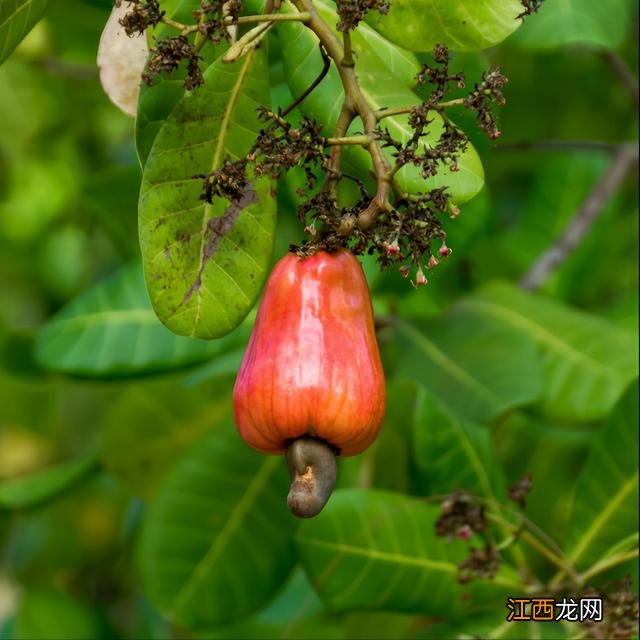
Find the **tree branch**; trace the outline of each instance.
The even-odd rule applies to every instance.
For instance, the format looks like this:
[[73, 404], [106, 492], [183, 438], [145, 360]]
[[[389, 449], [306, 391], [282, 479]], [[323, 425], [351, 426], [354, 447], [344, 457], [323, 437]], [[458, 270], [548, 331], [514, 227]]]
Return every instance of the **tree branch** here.
[[[275, 22], [293, 22], [291, 21], [306, 23], [310, 17], [308, 13], [304, 12], [289, 14], [264, 14], [241, 16], [234, 20], [231, 16], [224, 19], [224, 23], [229, 26], [266, 22], [272, 23]], [[183, 37], [201, 30], [202, 24], [185, 25], [166, 16], [162, 16], [161, 22], [179, 31]]]
[[624, 85], [629, 95], [637, 108], [639, 105], [639, 95], [638, 80], [626, 63], [622, 57], [613, 50], [605, 49], [601, 54], [609, 64], [613, 71]]
[[[361, 117], [365, 135], [371, 135], [372, 139], [366, 147], [371, 157], [377, 180], [377, 191], [369, 206], [358, 215], [358, 225], [363, 229], [371, 228], [379, 214], [387, 208], [390, 185], [388, 176], [389, 165], [378, 140], [373, 137], [377, 126], [377, 117], [361, 90], [354, 69], [347, 55], [346, 61], [344, 47], [331, 28], [318, 14], [312, 0], [292, 0], [298, 11], [309, 13], [310, 19], [305, 23], [316, 35], [336, 65], [345, 93], [345, 99], [342, 111], [344, 123], [350, 116], [352, 122], [354, 115]], [[334, 137], [343, 137], [347, 130], [337, 126]], [[332, 160], [340, 155], [340, 146], [334, 146]]]
[[638, 160], [638, 147], [636, 142], [628, 142], [620, 145], [610, 164], [576, 212], [563, 232], [549, 248], [543, 253], [520, 281], [520, 285], [523, 289], [531, 291], [538, 289], [555, 269], [565, 261], [568, 256], [579, 244], [601, 212], [604, 206], [620, 185], [634, 165]]
[[330, 67], [330, 60], [323, 47], [320, 43], [320, 50], [323, 61], [323, 68], [317, 77], [297, 99], [282, 112], [281, 116], [283, 117], [289, 114], [294, 109], [302, 103], [306, 97], [312, 93], [325, 77], [329, 71]]
[[[410, 113], [419, 105], [409, 105], [407, 106], [393, 108], [381, 109], [375, 112], [376, 118], [379, 120], [389, 117]], [[456, 106], [464, 105], [464, 98], [457, 98], [450, 100], [441, 102], [433, 106], [432, 110], [437, 111]]]

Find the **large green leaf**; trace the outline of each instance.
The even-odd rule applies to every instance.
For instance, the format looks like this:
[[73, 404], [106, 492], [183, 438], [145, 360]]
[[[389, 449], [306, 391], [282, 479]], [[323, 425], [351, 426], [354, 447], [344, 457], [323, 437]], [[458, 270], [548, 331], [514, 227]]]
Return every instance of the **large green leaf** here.
[[534, 18], [526, 20], [525, 26], [509, 41], [533, 49], [544, 49], [573, 44], [585, 44], [611, 48], [621, 44], [628, 30], [630, 20], [632, 3], [627, 0], [609, 0], [605, 2], [598, 0], [545, 0]]
[[499, 463], [493, 452], [488, 428], [465, 420], [458, 419], [430, 394], [421, 387], [418, 394], [413, 429], [413, 451], [421, 477], [429, 494], [448, 494], [459, 488], [490, 499], [501, 498], [504, 490], [504, 481], [500, 474]]
[[106, 414], [103, 428], [102, 459], [106, 467], [124, 481], [136, 494], [146, 497], [152, 496], [168, 471], [186, 449], [221, 421], [229, 421], [231, 417], [231, 382], [228, 378], [216, 380], [196, 388], [185, 388], [181, 380], [173, 378], [134, 384], [121, 394]]
[[0, 64], [6, 59], [33, 27], [42, 17], [46, 8], [47, 0], [0, 0]]
[[458, 305], [459, 309], [477, 312], [479, 318], [491, 319], [507, 330], [516, 330], [528, 336], [538, 344], [544, 362], [544, 391], [541, 402], [543, 410], [550, 416], [562, 419], [587, 421], [602, 418], [608, 414], [629, 382], [638, 373], [637, 335], [590, 315], [571, 309], [560, 303], [541, 296], [527, 294], [510, 285], [497, 283], [486, 288]]
[[579, 569], [583, 569], [599, 559], [611, 546], [638, 530], [638, 388], [635, 382], [623, 396], [612, 414], [594, 440], [587, 461], [578, 478], [576, 490], [576, 497], [569, 524], [566, 547], [569, 560]]
[[[409, 192], [423, 191], [442, 186], [447, 186], [455, 202], [464, 202], [475, 196], [482, 187], [484, 178], [481, 162], [473, 146], [469, 145], [468, 150], [459, 157], [459, 171], [453, 172], [443, 166], [438, 175], [425, 180], [416, 166], [406, 166], [398, 172], [396, 178], [399, 185]], [[285, 75], [293, 95], [300, 96], [317, 76], [323, 65], [316, 36], [301, 24], [284, 23], [278, 27], [283, 47], [288, 53], [283, 59]], [[403, 79], [397, 75], [377, 57], [368, 53], [365, 48], [356, 65], [361, 89], [373, 109], [398, 107], [418, 104], [420, 100]], [[301, 104], [301, 109], [308, 115], [324, 125], [324, 131], [331, 136], [344, 98], [343, 88], [337, 72], [333, 66], [322, 82]], [[398, 140], [405, 141], [411, 137], [412, 131], [408, 125], [408, 115], [384, 119], [381, 124]], [[363, 176], [368, 176], [371, 169], [371, 158], [363, 148], [345, 149], [345, 159], [356, 167]], [[431, 145], [436, 144], [444, 127], [440, 114], [434, 113], [432, 117], [433, 121], [423, 142]], [[337, 20], [336, 15], [328, 4], [320, 5], [323, 18], [334, 24]], [[359, 121], [351, 127], [351, 134], [362, 127]], [[394, 162], [391, 149], [385, 149], [390, 162]]]
[[180, 368], [226, 352], [244, 343], [250, 330], [249, 324], [243, 325], [238, 331], [218, 341], [208, 342], [176, 336], [160, 323], [150, 305], [140, 265], [133, 264], [123, 268], [115, 274], [78, 297], [53, 317], [40, 331], [37, 337], [35, 351], [37, 363], [48, 369], [86, 377], [119, 377], [146, 374]]
[[0, 509], [19, 509], [32, 507], [52, 499], [94, 471], [97, 467], [97, 454], [93, 453], [52, 466], [28, 475], [10, 479], [0, 482]]
[[336, 492], [321, 514], [312, 520], [302, 523], [296, 537], [296, 544], [300, 559], [315, 588], [331, 610], [376, 609], [414, 612], [434, 615], [472, 609], [482, 601], [501, 601], [504, 589], [519, 592], [522, 588], [512, 571], [504, 566], [493, 582], [475, 581], [463, 587], [457, 580], [457, 564], [465, 558], [468, 548], [461, 540], [450, 542], [435, 536], [434, 527], [440, 512], [439, 507], [399, 494], [376, 490], [345, 489]]
[[464, 51], [484, 49], [500, 42], [517, 29], [521, 22], [517, 18], [523, 11], [523, 4], [518, 0], [420, 0], [393, 0], [389, 13], [382, 15], [377, 12], [370, 12], [366, 18], [368, 23], [390, 40], [414, 51], [430, 51], [437, 43], [442, 43], [454, 50]]
[[236, 327], [251, 309], [266, 276], [272, 249], [275, 214], [275, 201], [271, 181], [267, 178], [250, 179], [238, 201], [232, 202], [216, 196], [210, 205], [201, 199], [203, 184], [198, 176], [220, 167], [226, 159], [234, 160], [243, 156], [253, 144], [260, 129], [256, 108], [269, 102], [266, 54], [258, 49], [229, 66], [218, 59], [204, 72], [205, 85], [181, 99], [157, 136], [144, 169], [139, 205], [139, 231], [146, 281], [152, 303], [159, 318], [175, 333], [203, 338], [215, 338], [226, 334]]
[[220, 425], [196, 444], [176, 465], [150, 506], [145, 518], [138, 549], [138, 557], [145, 591], [158, 608], [172, 620], [191, 628], [211, 627], [243, 617], [263, 604], [285, 579], [294, 563], [292, 539], [295, 523], [286, 506], [288, 480], [283, 458], [276, 456], [265, 456], [253, 451], [243, 443], [231, 423]]
[[506, 329], [502, 324], [476, 314], [454, 309], [443, 317], [415, 325], [399, 319], [394, 325], [398, 341], [394, 346], [394, 357], [392, 365], [398, 375], [408, 376], [418, 381], [453, 412], [463, 418], [483, 423], [488, 422], [513, 407], [529, 404], [538, 399], [542, 388], [541, 369], [534, 342], [517, 331]]

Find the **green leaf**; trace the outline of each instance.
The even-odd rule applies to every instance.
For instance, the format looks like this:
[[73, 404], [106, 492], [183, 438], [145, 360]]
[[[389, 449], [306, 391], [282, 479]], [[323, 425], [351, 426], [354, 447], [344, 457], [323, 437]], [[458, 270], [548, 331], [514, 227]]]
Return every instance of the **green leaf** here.
[[48, 0], [0, 0], [0, 64], [7, 58], [44, 14]]
[[[387, 380], [387, 406], [383, 425], [375, 442], [363, 455], [363, 464], [368, 467], [368, 475], [376, 488], [408, 493], [413, 493], [416, 482], [416, 472], [411, 454], [412, 426], [412, 419], [415, 413], [419, 391], [418, 385], [409, 380]], [[342, 476], [342, 466], [339, 475], [339, 480]], [[348, 459], [341, 460], [343, 465]]]
[[[408, 164], [396, 173], [396, 182], [404, 191], [415, 193], [446, 186], [454, 202], [463, 203], [473, 198], [481, 189], [484, 183], [484, 173], [481, 161], [473, 145], [469, 144], [466, 150], [459, 155], [457, 164], [458, 170], [453, 172], [448, 166], [441, 164], [437, 174], [426, 179], [422, 177], [421, 168]], [[361, 90], [374, 110], [420, 104], [420, 100], [414, 92], [400, 84], [392, 75], [381, 78], [382, 73], [379, 65], [363, 65], [358, 69]], [[413, 135], [414, 131], [409, 125], [409, 115], [400, 115], [381, 120], [381, 128], [387, 130], [395, 140], [405, 144]], [[432, 121], [421, 141], [428, 146], [435, 146], [444, 131], [444, 122], [441, 115], [436, 112], [430, 112], [429, 116]], [[370, 157], [366, 150], [360, 147], [345, 148], [345, 158], [355, 164], [362, 171], [370, 166]], [[395, 163], [394, 148], [385, 148], [385, 154], [390, 164]], [[352, 125], [351, 133], [361, 128], [360, 123]]]
[[451, 413], [433, 396], [422, 388], [419, 390], [413, 427], [413, 451], [421, 477], [429, 494], [448, 494], [460, 488], [474, 494], [493, 499], [501, 497], [504, 491], [504, 481], [500, 474], [499, 464], [492, 449], [489, 429], [465, 420], [460, 420]]
[[186, 454], [175, 467], [151, 504], [145, 517], [138, 550], [138, 558], [146, 593], [155, 605], [173, 621], [191, 628], [211, 627], [238, 619], [259, 608], [276, 590], [284, 580], [294, 563], [292, 539], [295, 523], [285, 504], [289, 482], [282, 457], [260, 455], [245, 445], [231, 424], [224, 424], [217, 427]]
[[272, 250], [275, 215], [275, 201], [271, 181], [266, 178], [250, 179], [239, 200], [232, 203], [216, 196], [211, 205], [200, 199], [204, 182], [198, 176], [220, 167], [226, 159], [234, 160], [243, 156], [254, 142], [260, 128], [256, 110], [259, 105], [269, 103], [269, 94], [265, 53], [258, 49], [230, 66], [218, 59], [204, 72], [205, 84], [179, 102], [157, 136], [144, 169], [139, 205], [139, 230], [146, 281], [151, 300], [157, 315], [166, 326], [177, 334], [211, 339], [222, 336], [234, 329], [251, 309], [266, 276]]
[[149, 302], [140, 265], [133, 264], [123, 268], [77, 298], [55, 315], [40, 331], [36, 339], [35, 354], [38, 364], [48, 369], [78, 376], [95, 377], [122, 377], [146, 374], [181, 368], [224, 353], [245, 342], [251, 329], [248, 324], [224, 339], [208, 342], [176, 336], [159, 322]]
[[[136, 149], [141, 167], [145, 165], [155, 139], [161, 128], [175, 106], [185, 95], [184, 81], [186, 74], [186, 66], [183, 62], [179, 68], [170, 74], [161, 74], [154, 79], [153, 86], [149, 86], [143, 82], [140, 87], [140, 93], [136, 121], [135, 137]], [[200, 0], [173, 0], [169, 2], [164, 2], [162, 8], [171, 19], [181, 23], [188, 23], [193, 22], [193, 12], [201, 8]], [[224, 46], [216, 46], [209, 42], [200, 52], [204, 64], [211, 64], [221, 52]], [[160, 24], [156, 29], [155, 38], [171, 37], [176, 35], [176, 31], [168, 25]]]
[[288, 578], [284, 586], [268, 604], [252, 617], [222, 628], [207, 632], [206, 637], [224, 640], [267, 639], [278, 639], [293, 638], [300, 640], [346, 639], [352, 637], [345, 634], [344, 626], [340, 618], [328, 614], [302, 569], [298, 566]]
[[71, 487], [97, 469], [97, 453], [92, 453], [70, 461], [51, 466], [28, 475], [10, 479], [0, 482], [0, 509], [21, 509], [35, 506], [52, 499]]
[[587, 461], [578, 478], [576, 490], [576, 499], [569, 523], [566, 546], [568, 558], [579, 570], [598, 560], [614, 544], [637, 531], [638, 487], [638, 388], [635, 382], [629, 388], [593, 442]]
[[478, 580], [463, 586], [457, 582], [457, 564], [465, 558], [468, 550], [466, 544], [458, 540], [450, 543], [435, 536], [434, 527], [440, 512], [440, 507], [398, 494], [375, 490], [344, 489], [336, 492], [320, 515], [301, 524], [296, 539], [299, 558], [312, 583], [331, 611], [346, 611], [356, 609], [404, 611], [430, 615], [447, 614], [472, 609], [483, 601], [500, 602], [505, 589], [518, 593], [522, 587], [512, 570], [504, 566], [493, 582]]
[[507, 640], [561, 640], [570, 637], [569, 627], [565, 628], [560, 622], [550, 621], [529, 621], [507, 622], [506, 617], [508, 611], [501, 601], [498, 606], [491, 606], [491, 612], [481, 612], [477, 615], [467, 616], [461, 616], [442, 621], [436, 621], [428, 626], [418, 637], [422, 640], [476, 640], [480, 638]]
[[[459, 171], [453, 172], [443, 166], [437, 175], [424, 180], [416, 166], [406, 166], [396, 174], [397, 183], [406, 191], [419, 192], [447, 185], [454, 201], [460, 203], [467, 201], [474, 197], [483, 186], [484, 176], [481, 162], [473, 146], [469, 145], [467, 151], [460, 155], [458, 163]], [[282, 23], [278, 28], [283, 47], [289, 54], [283, 58], [285, 76], [293, 95], [300, 96], [318, 75], [323, 65], [317, 39], [311, 31], [302, 25], [293, 23]], [[408, 86], [404, 77], [399, 77], [379, 58], [364, 51], [356, 64], [361, 90], [373, 109], [400, 107], [419, 104], [420, 100]], [[337, 72], [333, 66], [321, 83], [301, 104], [302, 112], [324, 124], [324, 132], [332, 136], [343, 100], [344, 92]], [[363, 148], [344, 149], [345, 160], [364, 176], [368, 176], [371, 169], [371, 158]], [[398, 140], [407, 141], [413, 133], [408, 124], [408, 115], [384, 119], [381, 123]], [[430, 145], [436, 144], [443, 130], [443, 122], [440, 114], [432, 113], [433, 121], [423, 141]], [[323, 3], [320, 7], [324, 18], [334, 25], [337, 21], [336, 13]], [[361, 128], [359, 121], [350, 128], [350, 134]], [[388, 159], [393, 162], [392, 149], [384, 149]]]
[[453, 50], [464, 51], [485, 49], [499, 43], [514, 31], [522, 23], [516, 17], [523, 12], [523, 5], [517, 0], [458, 0], [454, 2], [447, 0], [394, 0], [388, 13], [384, 16], [372, 10], [367, 16], [366, 21], [388, 39], [412, 51], [428, 51], [433, 49], [436, 44], [442, 43]]
[[66, 593], [46, 587], [31, 587], [23, 595], [13, 627], [14, 637], [23, 640], [58, 640], [62, 638], [82, 638], [88, 640], [102, 637], [101, 624], [96, 612], [72, 598]]
[[[542, 526], [547, 534], [559, 542], [564, 539], [569, 516], [574, 502], [581, 499], [576, 493], [576, 479], [584, 465], [594, 433], [594, 427], [590, 425], [565, 423], [528, 415], [522, 412], [515, 412], [496, 424], [491, 434], [496, 453], [509, 484], [519, 482], [527, 472], [532, 475], [532, 489], [526, 500], [526, 516]], [[546, 562], [536, 552], [532, 557], [532, 562]]]
[[[417, 76], [420, 71], [421, 67], [414, 54], [406, 50], [402, 42], [395, 44], [391, 42], [374, 29], [362, 21], [357, 29], [351, 33], [352, 48], [357, 60], [363, 64], [385, 68], [398, 80], [407, 87], [413, 87], [417, 82]], [[335, 10], [335, 3], [325, 0], [316, 0], [316, 7], [321, 17], [333, 27], [337, 24], [338, 16]]]
[[544, 389], [541, 402], [542, 408], [548, 416], [567, 420], [588, 421], [602, 418], [608, 414], [628, 384], [637, 374], [637, 336], [599, 318], [572, 309], [560, 303], [541, 296], [528, 294], [510, 285], [497, 283], [486, 288], [466, 301], [459, 303], [458, 308], [477, 312], [478, 316], [495, 321], [505, 329], [516, 330], [536, 342], [542, 355], [544, 368]]
[[610, 48], [619, 46], [624, 40], [632, 17], [630, 9], [631, 3], [627, 0], [609, 0], [603, 3], [599, 0], [545, 0], [534, 18], [526, 20], [524, 26], [509, 42], [533, 49], [546, 49], [573, 44], [584, 44]]
[[415, 325], [404, 321], [394, 323], [398, 340], [395, 366], [397, 375], [410, 377], [421, 383], [452, 412], [465, 419], [485, 423], [514, 407], [531, 403], [539, 397], [542, 388], [541, 369], [534, 343], [519, 332], [507, 329], [492, 319], [454, 308], [445, 316]]
[[[231, 418], [231, 381], [227, 379], [217, 379], [209, 384], [196, 388], [184, 388], [179, 380], [172, 378], [133, 385], [119, 396], [105, 417], [103, 428], [102, 459], [106, 467], [126, 483], [136, 494], [146, 498], [152, 496], [170, 468], [189, 446], [222, 421], [229, 422]], [[172, 402], [163, 402], [163, 398], [170, 398]]]

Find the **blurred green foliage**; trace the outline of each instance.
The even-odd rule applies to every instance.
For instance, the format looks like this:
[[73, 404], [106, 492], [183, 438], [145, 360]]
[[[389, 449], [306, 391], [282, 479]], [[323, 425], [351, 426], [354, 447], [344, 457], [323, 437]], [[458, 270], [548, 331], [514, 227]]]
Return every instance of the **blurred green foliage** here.
[[[548, 140], [618, 142], [638, 139], [637, 106], [610, 61], [619, 58], [637, 78], [637, 9], [633, 2], [565, 2], [550, 0], [514, 34], [488, 51], [453, 53], [453, 66], [475, 83], [488, 65], [499, 65], [509, 80], [496, 145], [477, 133], [470, 113], [454, 108], [452, 118], [469, 133], [484, 165], [485, 188], [445, 224], [452, 256], [429, 274], [429, 285], [416, 291], [394, 269], [381, 273], [371, 258], [363, 258], [377, 315], [402, 319], [378, 334], [389, 379], [388, 415], [378, 443], [360, 457], [341, 460], [339, 488], [323, 515], [299, 528], [284, 510], [285, 463], [251, 453], [232, 431], [230, 389], [252, 319], [219, 341], [207, 343], [173, 336], [155, 319], [140, 276], [136, 210], [141, 177], [134, 141], [134, 124], [102, 94], [95, 63], [98, 40], [111, 6], [110, 0], [49, 0], [42, 18], [0, 68], [0, 638], [339, 638], [570, 637], [575, 630], [545, 623], [505, 628], [504, 595], [525, 595], [514, 566], [527, 565], [540, 580], [553, 580], [557, 566], [524, 544], [506, 558], [499, 581], [470, 583], [472, 607], [455, 580], [456, 563], [465, 556], [465, 543], [433, 538], [437, 508], [424, 498], [464, 488], [505, 504], [504, 487], [530, 472], [534, 481], [524, 514], [556, 542], [581, 572], [619, 555], [629, 559], [595, 575], [594, 586], [631, 572], [637, 593], [637, 469], [638, 183], [629, 174], [580, 244], [532, 297], [515, 289], [519, 279], [565, 227], [611, 159], [606, 148], [539, 148], [531, 144]], [[296, 175], [280, 184], [274, 261], [303, 236], [295, 215]], [[271, 45], [272, 93], [285, 103], [289, 97], [276, 34]], [[30, 28], [26, 23], [8, 35], [12, 47]], [[22, 4], [0, 0], [0, 17]]]

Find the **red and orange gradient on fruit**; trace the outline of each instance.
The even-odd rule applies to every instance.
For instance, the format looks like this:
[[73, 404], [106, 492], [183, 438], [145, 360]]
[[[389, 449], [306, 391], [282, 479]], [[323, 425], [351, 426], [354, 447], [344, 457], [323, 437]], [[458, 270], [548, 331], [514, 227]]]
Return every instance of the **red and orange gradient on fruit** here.
[[270, 454], [284, 453], [295, 439], [309, 436], [324, 441], [344, 456], [356, 455], [371, 445], [377, 435], [385, 413], [385, 380], [376, 339], [370, 296], [364, 273], [357, 258], [345, 248], [333, 253], [322, 251], [303, 258], [289, 253], [276, 264], [267, 283], [254, 328], [234, 387], [234, 408], [237, 426], [244, 440], [255, 449]]

